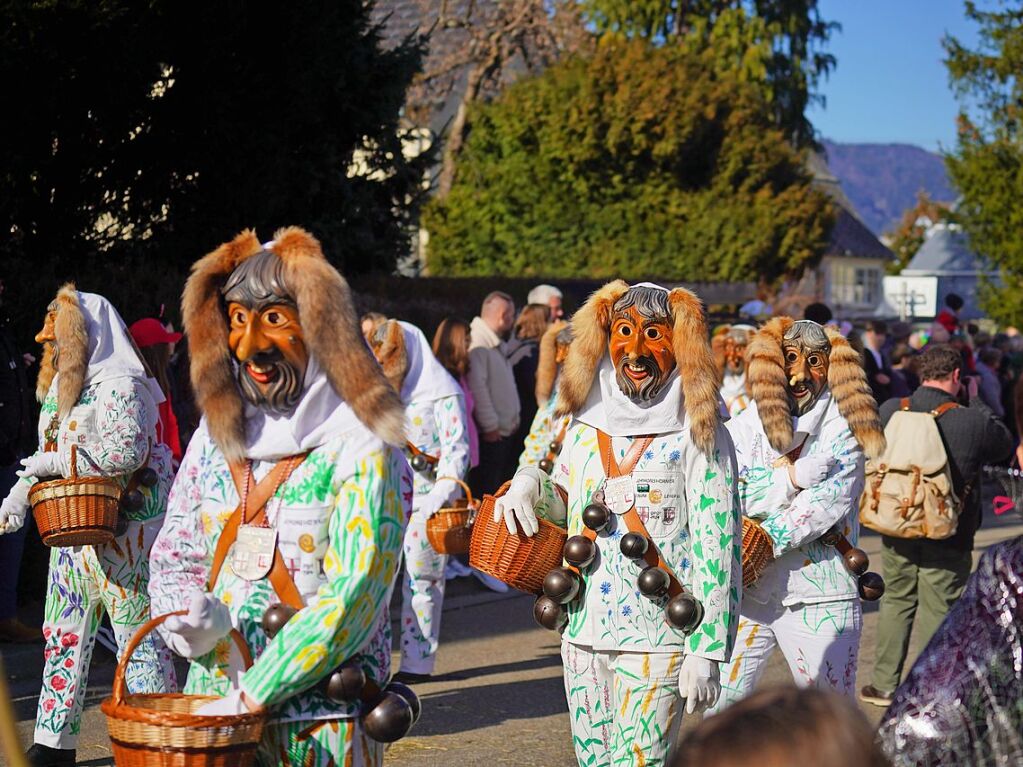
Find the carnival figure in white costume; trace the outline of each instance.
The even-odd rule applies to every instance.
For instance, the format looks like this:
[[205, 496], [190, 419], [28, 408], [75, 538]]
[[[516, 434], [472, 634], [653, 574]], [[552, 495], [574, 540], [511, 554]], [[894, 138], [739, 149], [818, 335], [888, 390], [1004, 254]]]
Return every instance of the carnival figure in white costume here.
[[[51, 549], [43, 634], [45, 639], [43, 682], [38, 704], [34, 742], [26, 758], [31, 765], [73, 765], [96, 633], [106, 613], [121, 652], [137, 629], [150, 618], [148, 556], [163, 520], [172, 474], [170, 449], [156, 441], [157, 407], [164, 397], [156, 381], [149, 377], [120, 316], [106, 298], [78, 291], [71, 284], [63, 286], [49, 307], [43, 330], [35, 337], [45, 348], [36, 392], [42, 404], [39, 425], [40, 450], [25, 460], [21, 478], [0, 507], [0, 533], [20, 529], [29, 508], [29, 490], [38, 481], [70, 477], [73, 455], [79, 477], [111, 477], [123, 488], [138, 486], [131, 500], [123, 496], [118, 535], [108, 543]], [[127, 686], [132, 693], [164, 692], [175, 687], [173, 667], [162, 643], [152, 636], [142, 643], [127, 666]], [[156, 473], [151, 487], [141, 486], [132, 476], [147, 467]]]
[[555, 460], [560, 451], [571, 420], [571, 414], [560, 415], [555, 413], [558, 393], [558, 376], [568, 353], [572, 338], [571, 326], [566, 321], [557, 321], [550, 326], [541, 339], [535, 389], [538, 409], [530, 428], [518, 464], [519, 469], [529, 466], [539, 466], [549, 474], [553, 469]]
[[462, 480], [468, 470], [469, 452], [466, 409], [462, 392], [458, 384], [436, 359], [423, 333], [411, 324], [390, 320], [377, 326], [370, 341], [371, 347], [387, 378], [399, 393], [406, 410], [408, 437], [406, 453], [413, 467], [414, 492], [412, 515], [405, 535], [403, 548], [406, 574], [402, 587], [401, 642], [401, 664], [396, 679], [410, 683], [426, 681], [433, 672], [439, 641], [445, 583], [444, 572], [448, 557], [433, 550], [427, 537], [426, 526], [429, 519], [461, 494], [455, 479]]
[[783, 317], [771, 320], [752, 337], [747, 352], [747, 382], [752, 401], [747, 409], [727, 423], [736, 450], [742, 511], [753, 523], [752, 534], [766, 543], [764, 558], [750, 564], [743, 598], [736, 649], [722, 679], [721, 708], [747, 695], [758, 681], [775, 647], [780, 648], [798, 685], [822, 687], [850, 696], [854, 690], [862, 617], [857, 580], [847, 569], [837, 539], [854, 545], [858, 537], [858, 505], [864, 482], [864, 455], [880, 455], [885, 444], [879, 418], [859, 357], [840, 334], [811, 321]]
[[721, 325], [715, 330], [711, 340], [711, 345], [720, 380], [720, 393], [727, 411], [732, 416], [738, 415], [747, 407], [749, 400], [746, 384], [746, 373], [745, 352], [751, 336], [755, 329], [748, 324]]
[[[169, 617], [161, 628], [170, 648], [191, 661], [185, 692], [224, 697], [197, 712], [208, 715], [270, 710], [256, 762], [260, 764], [380, 766], [384, 748], [363, 717], [390, 679], [391, 641], [388, 609], [412, 495], [408, 464], [395, 445], [405, 444], [403, 407], [367, 348], [358, 326], [347, 283], [327, 261], [316, 239], [295, 227], [279, 231], [266, 247], [248, 230], [196, 263], [183, 295], [183, 318], [191, 353], [191, 377], [203, 418], [189, 445], [171, 492], [166, 523], [153, 551], [151, 587], [154, 614], [166, 614], [187, 607], [187, 615]], [[239, 678], [228, 634], [233, 626], [241, 633], [256, 661]], [[411, 711], [405, 703], [393, 709], [411, 724]]]
[[537, 513], [556, 521], [567, 517], [566, 567], [550, 571], [535, 609], [536, 618], [549, 628], [562, 628], [562, 656], [574, 744], [579, 765], [662, 765], [683, 706], [691, 713], [715, 702], [720, 664], [728, 660], [734, 643], [741, 587], [738, 501], [735, 492], [735, 461], [729, 436], [720, 421], [715, 373], [701, 303], [690, 291], [615, 281], [596, 292], [573, 318], [574, 339], [560, 379], [559, 410], [575, 414], [553, 475], [528, 467], [517, 472], [506, 494], [495, 503], [494, 517], [531, 535], [538, 529]]

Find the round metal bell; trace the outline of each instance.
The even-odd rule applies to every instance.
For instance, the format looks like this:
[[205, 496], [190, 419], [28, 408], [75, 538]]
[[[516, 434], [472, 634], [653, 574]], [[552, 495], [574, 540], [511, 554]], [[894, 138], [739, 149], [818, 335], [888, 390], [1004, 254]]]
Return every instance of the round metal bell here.
[[687, 635], [693, 632], [701, 624], [704, 613], [703, 604], [690, 593], [684, 592], [670, 599], [665, 608], [665, 618], [669, 625]]
[[552, 631], [560, 631], [563, 626], [567, 623], [568, 617], [567, 613], [561, 605], [546, 595], [540, 595], [534, 603], [533, 612], [535, 621], [542, 627]]
[[264, 612], [261, 621], [261, 626], [269, 639], [273, 639], [283, 627], [297, 611], [294, 607], [280, 603], [276, 603], [270, 605]]
[[387, 685], [387, 691], [396, 693], [404, 698], [409, 704], [412, 710], [413, 716], [413, 724], [419, 720], [422, 709], [422, 705], [418, 696], [411, 687], [401, 682], [393, 681]]
[[841, 537], [841, 531], [837, 526], [833, 526], [821, 536], [820, 541], [825, 545], [832, 546], [836, 546]]
[[557, 567], [548, 572], [543, 582], [543, 591], [545, 595], [562, 605], [574, 600], [578, 594], [581, 586], [579, 577], [572, 571], [563, 567]]
[[582, 535], [575, 535], [568, 538], [563, 548], [563, 558], [570, 564], [581, 569], [588, 567], [593, 561], [597, 552], [597, 548], [595, 543]]
[[386, 743], [394, 742], [407, 735], [414, 722], [414, 716], [412, 707], [404, 697], [396, 692], [385, 691], [378, 701], [363, 716], [363, 726], [367, 735], [377, 742]]
[[362, 668], [354, 664], [346, 664], [335, 669], [321, 684], [321, 690], [327, 698], [336, 703], [342, 703], [354, 701], [359, 699], [367, 682], [367, 678]]
[[153, 488], [159, 483], [159, 477], [156, 471], [148, 466], [139, 471], [137, 475], [139, 484], [147, 488]]
[[125, 514], [119, 512], [117, 516], [117, 520], [114, 533], [116, 538], [127, 534], [129, 522]]
[[145, 503], [145, 499], [141, 492], [135, 488], [122, 493], [120, 500], [120, 505], [125, 511], [135, 513], [141, 511]]
[[423, 454], [419, 453], [413, 455], [410, 461], [410, 464], [414, 471], [421, 472], [426, 470], [429, 465], [429, 462]]
[[562, 445], [559, 441], [554, 441], [549, 444], [548, 448], [548, 452], [552, 453], [556, 455], [560, 453]]
[[633, 532], [629, 532], [622, 536], [619, 544], [621, 553], [627, 558], [633, 560], [637, 560], [644, 557], [649, 547], [649, 541], [644, 535]]
[[545, 457], [538, 462], [538, 467], [543, 471], [548, 474], [552, 473], [554, 466], [553, 461]]
[[862, 574], [858, 579], [858, 591], [861, 598], [866, 601], [876, 601], [882, 597], [885, 591], [885, 584], [882, 576], [875, 572], [868, 571]]
[[668, 591], [670, 580], [667, 572], [659, 567], [655, 566], [650, 566], [641, 571], [637, 579], [637, 588], [643, 595], [649, 598], [657, 598], [662, 596]]
[[585, 507], [582, 513], [582, 520], [584, 525], [588, 528], [597, 532], [604, 530], [610, 522], [612, 514], [608, 507], [601, 503], [591, 503]]
[[863, 575], [869, 566], [869, 558], [864, 550], [857, 548], [852, 548], [844, 554], [843, 558], [849, 571], [858, 576]]

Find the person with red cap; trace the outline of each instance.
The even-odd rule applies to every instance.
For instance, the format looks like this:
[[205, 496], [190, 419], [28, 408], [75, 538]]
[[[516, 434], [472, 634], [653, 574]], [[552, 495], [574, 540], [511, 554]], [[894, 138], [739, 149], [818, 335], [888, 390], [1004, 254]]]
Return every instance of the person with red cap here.
[[159, 422], [157, 426], [157, 438], [171, 449], [175, 467], [180, 464], [183, 453], [180, 441], [178, 423], [171, 403], [171, 388], [168, 375], [169, 363], [174, 344], [182, 339], [182, 333], [168, 331], [157, 318], [145, 318], [137, 321], [129, 327], [130, 334], [163, 392], [165, 399], [158, 407], [159, 413]]

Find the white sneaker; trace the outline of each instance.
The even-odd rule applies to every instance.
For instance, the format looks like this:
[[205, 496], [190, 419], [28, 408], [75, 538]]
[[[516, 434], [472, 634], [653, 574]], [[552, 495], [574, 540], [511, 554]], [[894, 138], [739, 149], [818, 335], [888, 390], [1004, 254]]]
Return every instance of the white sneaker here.
[[472, 574], [472, 569], [455, 558], [450, 558], [445, 568], [445, 580], [451, 580], [456, 578], [468, 576]]
[[509, 590], [509, 586], [503, 582], [472, 567], [472, 575], [478, 579], [485, 587], [497, 593], [505, 593]]

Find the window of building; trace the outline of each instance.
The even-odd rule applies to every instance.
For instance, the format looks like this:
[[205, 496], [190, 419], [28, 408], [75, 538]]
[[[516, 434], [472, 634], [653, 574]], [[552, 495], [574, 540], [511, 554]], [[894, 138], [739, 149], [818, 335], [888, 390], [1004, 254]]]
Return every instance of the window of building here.
[[832, 263], [830, 272], [832, 301], [839, 304], [869, 306], [875, 305], [880, 301], [881, 291], [881, 270], [876, 267], [839, 263]]

